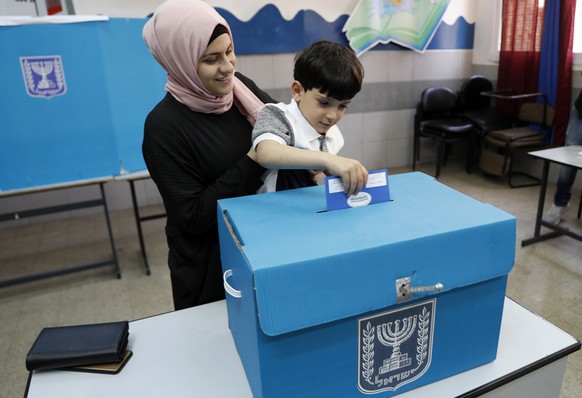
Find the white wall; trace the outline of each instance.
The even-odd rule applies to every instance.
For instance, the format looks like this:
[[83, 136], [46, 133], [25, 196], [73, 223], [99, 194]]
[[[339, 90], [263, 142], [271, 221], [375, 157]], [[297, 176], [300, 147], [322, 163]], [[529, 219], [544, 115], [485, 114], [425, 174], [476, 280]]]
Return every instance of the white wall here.
[[[475, 36], [476, 50], [428, 51], [422, 54], [412, 51], [370, 51], [360, 56], [365, 68], [365, 86], [360, 95], [367, 102], [359, 104], [360, 111], [348, 113], [339, 125], [346, 138], [346, 147], [341, 151], [343, 155], [359, 159], [370, 169], [411, 165], [414, 106], [422, 88], [437, 84], [447, 85], [454, 90], [458, 89], [462, 80], [471, 75], [475, 68], [475, 63], [485, 63], [484, 49], [489, 48], [487, 28], [493, 25], [494, 14], [491, 10], [490, 0], [452, 0], [443, 19], [452, 25], [461, 14], [470, 22], [476, 22], [477, 31]], [[253, 79], [263, 89], [285, 94], [292, 79], [293, 54], [238, 56], [238, 69]], [[76, 14], [104, 14], [114, 17], [135, 17], [142, 18], [154, 10], [161, 0], [72, 0]], [[331, 20], [342, 14], [350, 13], [357, 4], [357, 0], [300, 1], [276, 0], [271, 2], [280, 7], [286, 18], [291, 18], [299, 9], [316, 7], [318, 12]], [[249, 18], [267, 3], [254, 0], [211, 0], [210, 4], [227, 9], [241, 19]], [[111, 210], [131, 208], [128, 184], [123, 182], [107, 184], [106, 191]], [[154, 184], [149, 181], [137, 185], [138, 195], [143, 198], [140, 203], [147, 205], [161, 203]], [[433, 145], [428, 141], [422, 144], [421, 160], [432, 160], [435, 156]], [[3, 207], [21, 206], [23, 201], [16, 199], [8, 204], [2, 202]], [[66, 202], [68, 196], [78, 196], [64, 191], [60, 194]], [[392, 102], [386, 107], [387, 98], [393, 98]], [[276, 99], [287, 101], [289, 97]]]

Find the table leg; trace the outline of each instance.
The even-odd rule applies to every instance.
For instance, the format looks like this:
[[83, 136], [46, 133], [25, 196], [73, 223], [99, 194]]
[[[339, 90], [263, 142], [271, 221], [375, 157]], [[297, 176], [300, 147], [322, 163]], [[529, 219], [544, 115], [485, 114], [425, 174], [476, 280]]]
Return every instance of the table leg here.
[[150, 275], [151, 273], [149, 265], [147, 258], [141, 225], [141, 219], [138, 206], [134, 184], [133, 180], [129, 180], [131, 192], [134, 212], [134, 215], [136, 223], [141, 254], [143, 259], [146, 275]]
[[547, 184], [550, 164], [549, 160], [544, 160], [541, 184], [535, 223], [534, 233], [533, 237], [522, 241], [522, 247], [545, 240], [553, 238], [562, 235], [558, 232], [547, 233], [549, 234], [540, 235], [542, 223], [542, 219], [545, 199], [547, 188]]
[[544, 160], [542, 178], [538, 203], [538, 207], [536, 217], [535, 229], [534, 236], [539, 236], [541, 229], [541, 222], [543, 215], [544, 206], [547, 189], [547, 181], [548, 179], [550, 162], [548, 160]]
[[112, 253], [114, 266], [115, 264], [118, 279], [122, 278], [121, 277], [121, 270], [120, 268], [113, 236], [111, 224], [108, 207], [104, 189], [104, 183], [100, 183], [100, 189], [103, 202], [104, 211], [106, 219], [106, 221]]
[[[559, 226], [550, 224], [542, 220], [544, 204], [547, 188], [547, 183], [549, 172], [550, 160], [544, 160], [543, 173], [537, 212], [536, 217], [536, 221], [534, 235], [533, 237], [522, 241], [522, 247], [539, 242], [555, 238], [564, 235], [571, 237], [582, 242], [582, 236]], [[540, 235], [541, 228], [543, 226], [553, 231], [551, 232]]]
[[11, 286], [73, 273], [110, 265], [114, 265], [117, 273], [117, 277], [121, 279], [121, 271], [116, 251], [107, 202], [104, 187], [104, 183], [100, 181], [99, 185], [101, 198], [97, 199], [71, 203], [61, 205], [38, 208], [4, 214], [0, 214], [0, 222], [4, 221], [56, 213], [93, 207], [103, 207], [111, 251], [111, 258], [83, 264], [66, 267], [29, 275], [22, 276], [5, 280], [0, 280], [0, 288]]

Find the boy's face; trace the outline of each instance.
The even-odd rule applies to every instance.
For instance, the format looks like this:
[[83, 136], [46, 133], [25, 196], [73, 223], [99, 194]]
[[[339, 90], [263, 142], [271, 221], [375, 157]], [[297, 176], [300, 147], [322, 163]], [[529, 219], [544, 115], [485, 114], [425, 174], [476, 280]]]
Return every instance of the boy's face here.
[[341, 101], [327, 96], [316, 89], [312, 89], [305, 91], [302, 86], [298, 81], [294, 81], [292, 85], [292, 91], [293, 97], [297, 103], [302, 114], [312, 127], [320, 134], [325, 134], [330, 128], [338, 123], [342, 118], [347, 110], [348, 106], [351, 102], [351, 99]]

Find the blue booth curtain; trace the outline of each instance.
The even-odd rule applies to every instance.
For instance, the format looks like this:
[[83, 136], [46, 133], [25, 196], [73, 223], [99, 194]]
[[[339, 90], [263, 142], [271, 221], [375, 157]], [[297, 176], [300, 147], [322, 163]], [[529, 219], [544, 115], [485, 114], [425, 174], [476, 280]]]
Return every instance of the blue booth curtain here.
[[555, 116], [553, 136], [550, 141], [557, 146], [564, 145], [571, 105], [572, 73], [573, 56], [572, 52], [574, 23], [576, 0], [545, 0], [545, 14], [538, 83], [538, 90], [545, 93], [548, 97], [550, 105], [554, 106], [556, 112]]
[[[540, 91], [547, 92], [549, 97], [553, 97], [553, 102], [556, 112], [554, 123], [554, 131], [552, 143], [558, 146], [564, 145], [571, 107], [572, 89], [572, 69], [573, 57], [572, 50], [574, 38], [574, 16], [576, 12], [576, 0], [546, 0], [546, 20], [544, 25], [553, 32], [547, 32], [552, 39], [547, 50], [542, 44], [542, 50], [540, 70]], [[552, 64], [553, 71], [551, 75], [543, 65]], [[552, 81], [545, 77], [545, 74], [554, 77]]]
[[[559, 66], [559, 62], [555, 62], [559, 59], [559, 48], [560, 30], [559, 26], [560, 6], [560, 2], [555, 0], [548, 0], [545, 4], [545, 10], [542, 39], [538, 80], [538, 91], [545, 93], [547, 97], [549, 105], [555, 107], [556, 102], [557, 80]], [[538, 98], [538, 103], [542, 100]]]

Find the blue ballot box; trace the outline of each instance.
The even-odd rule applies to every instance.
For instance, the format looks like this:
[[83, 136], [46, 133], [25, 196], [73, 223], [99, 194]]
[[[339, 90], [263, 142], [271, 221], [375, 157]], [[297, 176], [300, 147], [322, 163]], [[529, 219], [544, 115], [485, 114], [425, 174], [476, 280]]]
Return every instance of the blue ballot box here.
[[220, 242], [230, 328], [254, 397], [390, 397], [487, 363], [495, 359], [508, 274], [514, 263], [516, 228], [514, 217], [488, 204], [482, 203], [447, 187], [421, 172], [390, 176], [391, 201], [364, 207], [326, 212], [324, 187], [317, 187], [221, 200], [218, 209]]

